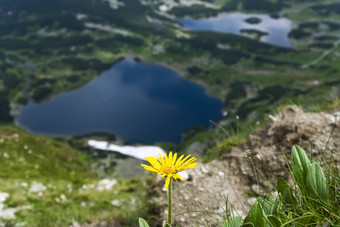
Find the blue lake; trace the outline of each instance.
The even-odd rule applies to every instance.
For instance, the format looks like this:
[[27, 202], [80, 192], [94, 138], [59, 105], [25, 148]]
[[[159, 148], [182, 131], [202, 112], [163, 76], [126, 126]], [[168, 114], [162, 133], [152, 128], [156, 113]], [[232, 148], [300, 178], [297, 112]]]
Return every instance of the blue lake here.
[[157, 142], [178, 142], [184, 130], [195, 125], [209, 126], [209, 120], [217, 121], [221, 116], [222, 102], [218, 99], [208, 95], [203, 87], [193, 83], [181, 77], [174, 71], [158, 65], [139, 63], [131, 59], [124, 59], [80, 89], [56, 95], [49, 101], [40, 104], [30, 103], [22, 108], [17, 119], [17, 124], [34, 133], [56, 136], [78, 135], [99, 132], [106, 132], [115, 134], [127, 141], [149, 144]]
[[[251, 29], [267, 33], [269, 34], [261, 37], [260, 41], [263, 42], [282, 47], [292, 47], [292, 44], [288, 38], [288, 35], [292, 28], [292, 21], [288, 19], [284, 18], [273, 18], [268, 15], [262, 14], [246, 14], [237, 12], [233, 13], [221, 14], [215, 17], [206, 18], [202, 19], [175, 19], [182, 24], [184, 28], [192, 30], [211, 31], [221, 32], [242, 35], [241, 30], [244, 29]], [[250, 18], [256, 18], [260, 19], [260, 23], [251, 24], [245, 21]]]

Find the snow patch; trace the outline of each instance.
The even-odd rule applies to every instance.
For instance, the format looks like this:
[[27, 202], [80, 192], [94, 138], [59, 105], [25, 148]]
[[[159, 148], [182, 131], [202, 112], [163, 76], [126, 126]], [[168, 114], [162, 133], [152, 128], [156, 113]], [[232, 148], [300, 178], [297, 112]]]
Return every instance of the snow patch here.
[[[207, 8], [216, 9], [220, 9], [221, 7], [220, 5], [201, 0], [161, 0], [162, 3], [164, 3], [160, 5], [158, 9], [162, 12], [166, 12], [170, 10], [175, 7], [191, 7], [194, 5], [199, 5], [203, 6]], [[143, 0], [145, 1], [142, 1], [143, 4], [150, 4], [150, 2]]]
[[89, 22], [88, 22], [84, 24], [87, 28], [100, 30], [102, 31], [109, 32], [122, 35], [125, 36], [132, 36], [132, 33], [128, 31], [123, 29], [117, 28], [107, 25], [98, 24]]
[[76, 14], [77, 21], [78, 20], [86, 19], [87, 17], [87, 15], [85, 14], [80, 13]]
[[121, 6], [124, 6], [125, 5], [124, 2], [120, 2], [117, 0], [103, 0], [107, 2], [108, 2], [111, 8], [113, 9], [117, 9]]
[[130, 156], [136, 158], [136, 159], [145, 160], [145, 157], [152, 156], [158, 156], [160, 153], [163, 157], [166, 154], [164, 150], [159, 147], [155, 146], [121, 146], [113, 144], [109, 144], [108, 142], [104, 141], [88, 140], [88, 145], [93, 148], [101, 150], [111, 151], [120, 153], [124, 155]]

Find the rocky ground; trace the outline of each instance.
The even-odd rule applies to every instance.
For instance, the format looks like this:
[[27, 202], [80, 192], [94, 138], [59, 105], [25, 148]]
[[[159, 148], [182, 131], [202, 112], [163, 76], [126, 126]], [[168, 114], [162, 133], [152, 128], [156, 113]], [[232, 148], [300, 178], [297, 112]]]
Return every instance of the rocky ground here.
[[[230, 215], [239, 215], [244, 216], [251, 205], [254, 201], [252, 194], [257, 193], [261, 194], [268, 189], [268, 185], [258, 173], [259, 183], [258, 185], [251, 162], [270, 182], [274, 182], [275, 176], [282, 176], [287, 179], [287, 174], [283, 174], [284, 167], [287, 167], [283, 154], [290, 158], [290, 149], [294, 144], [298, 144], [307, 151], [312, 151], [313, 156], [319, 158], [322, 151], [325, 147], [333, 129], [334, 133], [328, 144], [328, 148], [325, 151], [325, 157], [328, 158], [331, 150], [338, 152], [340, 145], [340, 122], [335, 120], [340, 118], [340, 112], [334, 111], [331, 113], [306, 113], [295, 106], [288, 107], [279, 114], [275, 116], [269, 116], [267, 127], [250, 135], [249, 139], [243, 144], [230, 150], [226, 150], [222, 155], [222, 160], [215, 160], [206, 164], [198, 163], [197, 168], [188, 171], [188, 175], [184, 182], [175, 182], [173, 189], [173, 213], [176, 220], [180, 226], [208, 226], [214, 223], [220, 223], [218, 213], [223, 215], [226, 205], [226, 199], [228, 199], [229, 206], [233, 210]], [[167, 214], [167, 193], [158, 189], [164, 184], [164, 179], [160, 179], [155, 189], [160, 195], [160, 201], [164, 201], [163, 220], [166, 220]], [[337, 156], [337, 163], [339, 163], [339, 157]], [[252, 162], [249, 159], [251, 156]]]

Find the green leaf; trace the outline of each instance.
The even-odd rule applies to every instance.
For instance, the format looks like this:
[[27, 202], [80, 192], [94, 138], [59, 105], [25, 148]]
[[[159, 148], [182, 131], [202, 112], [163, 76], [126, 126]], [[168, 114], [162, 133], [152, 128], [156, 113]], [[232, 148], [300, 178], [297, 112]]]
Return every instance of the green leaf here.
[[317, 163], [313, 163], [310, 168], [307, 177], [306, 182], [308, 195], [312, 197], [312, 198], [319, 199], [327, 200], [328, 198], [328, 191], [326, 181], [326, 179], [323, 172], [321, 168]]
[[258, 198], [257, 200], [261, 205], [262, 209], [266, 215], [272, 214], [272, 207], [273, 203], [269, 201], [262, 198]]
[[283, 202], [284, 204], [289, 205], [295, 205], [297, 202], [295, 198], [292, 193], [291, 189], [289, 188], [287, 188], [284, 192], [282, 196]]
[[222, 227], [240, 227], [242, 223], [242, 217], [240, 216], [235, 216], [231, 218], [224, 222], [224, 226]]
[[255, 203], [251, 208], [247, 216], [244, 221], [244, 223], [248, 224], [251, 223], [255, 226], [258, 227], [264, 227], [266, 226], [266, 222], [263, 211], [259, 202], [255, 202]]
[[283, 204], [296, 204], [296, 200], [295, 197], [294, 197], [289, 185], [283, 178], [279, 177], [277, 180], [277, 189], [278, 191], [281, 195], [282, 196]]
[[148, 223], [142, 218], [139, 218], [139, 227], [149, 227]]
[[171, 225], [170, 225], [165, 221], [163, 221], [162, 226], [163, 227], [171, 227]]
[[277, 198], [273, 205], [272, 213], [273, 215], [277, 215], [278, 214], [277, 210], [278, 212], [278, 208], [280, 204], [280, 200], [281, 199]]
[[280, 176], [277, 180], [277, 189], [278, 193], [282, 194], [283, 196], [284, 191], [288, 188], [290, 188], [289, 184], [281, 177]]
[[304, 226], [310, 224], [312, 222], [314, 223], [313, 219], [314, 215], [310, 212], [306, 212], [308, 213], [303, 214], [299, 220], [298, 223]]
[[294, 213], [290, 212], [288, 214], [288, 219], [291, 220], [293, 219], [293, 214]]
[[250, 223], [246, 223], [241, 226], [243, 227], [255, 227], [254, 224]]
[[275, 216], [271, 215], [267, 216], [267, 217], [269, 221], [272, 225], [274, 227], [280, 227], [282, 224], [279, 218]]
[[294, 145], [292, 149], [293, 167], [293, 172], [295, 179], [300, 187], [302, 187], [302, 190], [304, 190], [306, 186], [305, 184], [307, 175], [309, 169], [311, 164], [308, 157], [305, 152], [302, 148], [296, 145]]

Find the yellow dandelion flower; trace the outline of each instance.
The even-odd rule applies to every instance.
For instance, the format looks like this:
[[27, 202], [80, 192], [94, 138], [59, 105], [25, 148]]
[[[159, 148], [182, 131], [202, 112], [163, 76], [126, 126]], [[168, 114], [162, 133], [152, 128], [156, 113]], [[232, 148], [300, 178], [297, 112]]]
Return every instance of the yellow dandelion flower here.
[[162, 177], [167, 177], [165, 183], [165, 189], [166, 191], [168, 187], [170, 182], [172, 176], [175, 180], [179, 179], [183, 181], [183, 178], [179, 175], [177, 173], [190, 168], [195, 168], [196, 166], [196, 162], [195, 164], [196, 159], [197, 158], [193, 157], [190, 158], [191, 155], [189, 155], [184, 158], [184, 155], [181, 155], [177, 160], [177, 153], [172, 154], [172, 152], [171, 151], [167, 157], [166, 153], [164, 158], [163, 158], [160, 153], [159, 156], [153, 156], [145, 157], [145, 159], [152, 165], [150, 166], [142, 164], [141, 165], [144, 169], [162, 175]]

